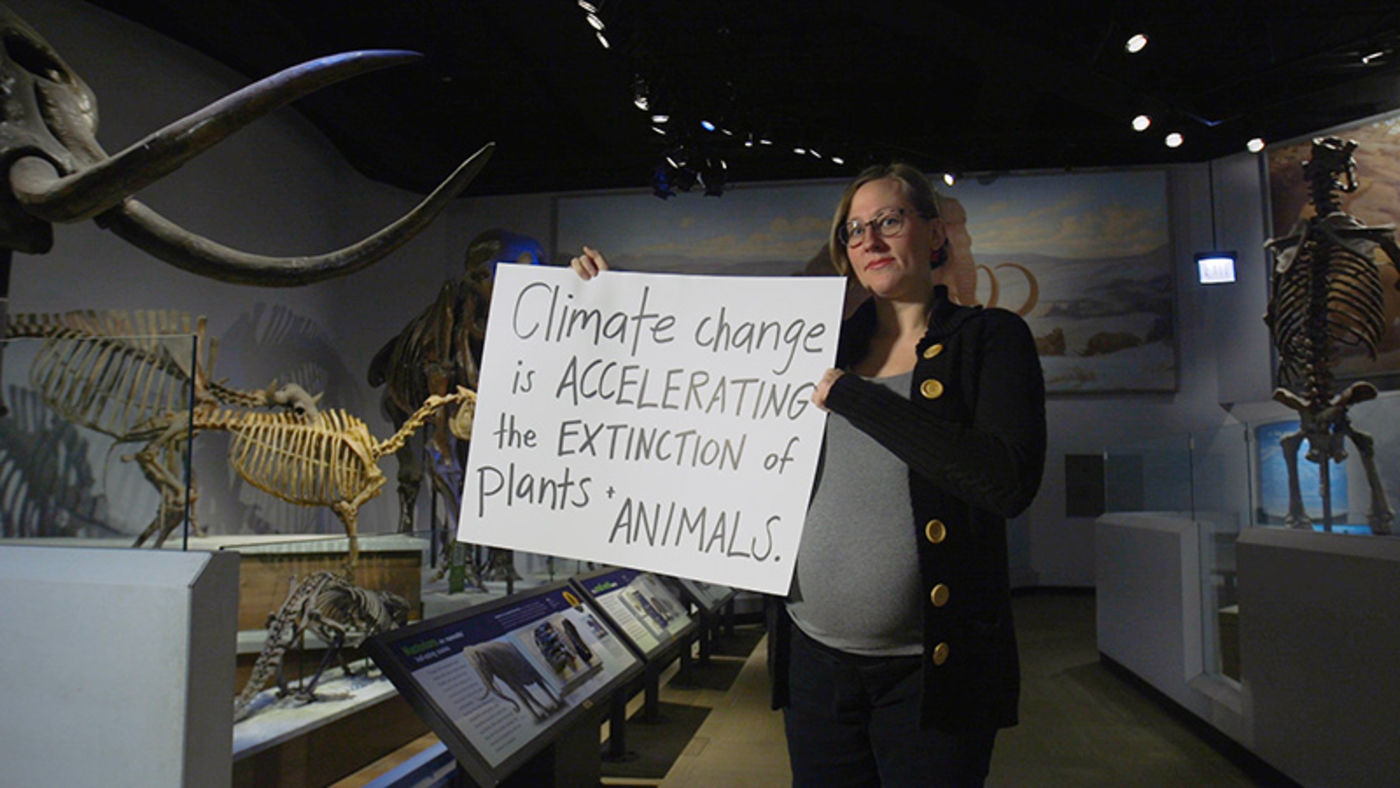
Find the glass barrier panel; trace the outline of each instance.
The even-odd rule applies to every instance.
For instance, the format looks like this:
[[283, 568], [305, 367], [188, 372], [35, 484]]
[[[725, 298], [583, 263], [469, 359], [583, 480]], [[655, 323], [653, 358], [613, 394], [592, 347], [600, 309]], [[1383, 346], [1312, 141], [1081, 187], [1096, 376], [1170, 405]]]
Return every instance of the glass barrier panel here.
[[1162, 511], [1187, 512], [1191, 510], [1191, 482], [1190, 437], [1185, 435], [1172, 435], [1109, 448], [1104, 453], [1105, 511], [1133, 512], [1138, 511]]
[[188, 370], [195, 369], [195, 333], [102, 334], [113, 326], [110, 313], [76, 313], [63, 316], [10, 316], [11, 338], [0, 341], [0, 397], [4, 404], [0, 422], [0, 538], [37, 541], [92, 540], [93, 544], [185, 546], [190, 535], [190, 434], [192, 391]]

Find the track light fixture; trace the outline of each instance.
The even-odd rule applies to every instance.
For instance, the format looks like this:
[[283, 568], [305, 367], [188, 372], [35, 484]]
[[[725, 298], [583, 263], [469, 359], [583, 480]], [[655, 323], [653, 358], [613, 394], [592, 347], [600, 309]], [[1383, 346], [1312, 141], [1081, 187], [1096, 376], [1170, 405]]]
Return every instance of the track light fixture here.
[[1138, 132], [1142, 132], [1148, 129], [1151, 125], [1151, 117], [1145, 114], [1139, 114], [1132, 119], [1132, 128]]
[[1125, 51], [1132, 55], [1141, 52], [1146, 46], [1148, 42], [1147, 36], [1141, 33], [1137, 33], [1128, 38], [1124, 45]]
[[1263, 151], [1266, 146], [1265, 141], [1259, 137], [1254, 137], [1246, 142], [1246, 149], [1251, 153], [1259, 153]]
[[1179, 132], [1171, 132], [1166, 135], [1164, 139], [1164, 144], [1169, 148], [1179, 148], [1184, 142], [1184, 136]]

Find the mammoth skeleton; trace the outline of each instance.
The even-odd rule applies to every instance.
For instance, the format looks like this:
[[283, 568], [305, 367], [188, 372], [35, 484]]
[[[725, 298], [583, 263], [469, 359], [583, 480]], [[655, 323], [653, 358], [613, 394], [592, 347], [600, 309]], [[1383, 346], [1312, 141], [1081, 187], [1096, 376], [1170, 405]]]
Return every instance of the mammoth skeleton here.
[[151, 134], [112, 156], [96, 140], [98, 120], [96, 96], [50, 44], [11, 10], [0, 5], [0, 160], [9, 186], [0, 197], [0, 253], [46, 254], [53, 242], [52, 224], [92, 220], [155, 257], [193, 273], [231, 283], [271, 286], [302, 285], [348, 274], [378, 261], [413, 237], [471, 182], [488, 160], [494, 145], [489, 143], [469, 158], [409, 213], [355, 244], [319, 255], [284, 257], [263, 256], [232, 249], [175, 225], [131, 196], [255, 120], [288, 103], [347, 78], [420, 59], [417, 53], [395, 50], [371, 50], [340, 53], [296, 65], [258, 81]]

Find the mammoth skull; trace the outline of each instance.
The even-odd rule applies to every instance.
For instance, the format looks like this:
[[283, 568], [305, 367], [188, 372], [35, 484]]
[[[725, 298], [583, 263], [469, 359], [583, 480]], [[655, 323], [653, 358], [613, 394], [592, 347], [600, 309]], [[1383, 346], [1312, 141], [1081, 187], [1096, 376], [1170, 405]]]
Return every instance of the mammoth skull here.
[[390, 50], [346, 52], [299, 64], [261, 80], [175, 122], [110, 157], [97, 142], [97, 107], [94, 93], [37, 32], [6, 7], [0, 5], [0, 171], [8, 176], [8, 189], [0, 190], [0, 249], [41, 255], [52, 247], [52, 224], [91, 219], [154, 256], [196, 274], [234, 283], [279, 286], [301, 285], [343, 275], [370, 265], [411, 239], [468, 185], [489, 159], [494, 144], [487, 144], [463, 163], [413, 210], [367, 238], [341, 249], [314, 256], [272, 257], [237, 251], [178, 227], [131, 196], [251, 122], [288, 103], [344, 79], [418, 59], [418, 53]]

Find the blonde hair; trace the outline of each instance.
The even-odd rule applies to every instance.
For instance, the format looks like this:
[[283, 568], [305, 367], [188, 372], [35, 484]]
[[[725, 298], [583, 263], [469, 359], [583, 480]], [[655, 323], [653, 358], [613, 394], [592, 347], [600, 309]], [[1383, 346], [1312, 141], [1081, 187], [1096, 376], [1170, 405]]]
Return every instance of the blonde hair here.
[[[868, 183], [886, 178], [892, 178], [899, 182], [901, 190], [919, 215], [926, 219], [936, 219], [940, 217], [937, 194], [932, 184], [924, 174], [911, 165], [901, 162], [893, 162], [888, 164], [874, 165], [866, 168], [846, 187], [835, 211], [828, 236], [828, 245], [831, 262], [837, 273], [847, 276], [851, 275], [851, 267], [846, 245], [839, 240], [840, 230], [845, 223], [855, 194], [860, 188]], [[944, 246], [937, 251], [931, 263], [935, 268], [947, 258], [946, 241]]]

